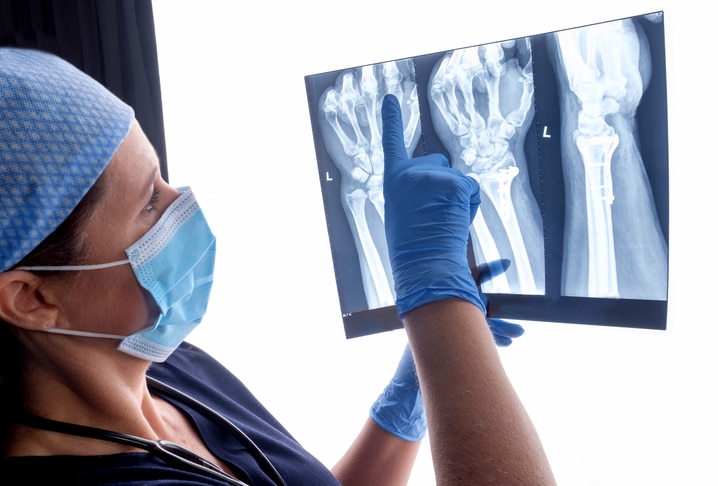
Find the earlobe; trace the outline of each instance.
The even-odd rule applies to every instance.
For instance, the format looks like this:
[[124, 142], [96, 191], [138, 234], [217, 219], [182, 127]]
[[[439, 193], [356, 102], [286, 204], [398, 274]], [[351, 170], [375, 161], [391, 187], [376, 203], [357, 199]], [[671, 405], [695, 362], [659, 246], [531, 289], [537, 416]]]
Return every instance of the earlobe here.
[[41, 285], [41, 280], [35, 275], [30, 272], [19, 270], [10, 270], [0, 274], [0, 319], [18, 327], [30, 330], [44, 330], [55, 326], [58, 313], [58, 308], [47, 300], [45, 293]]

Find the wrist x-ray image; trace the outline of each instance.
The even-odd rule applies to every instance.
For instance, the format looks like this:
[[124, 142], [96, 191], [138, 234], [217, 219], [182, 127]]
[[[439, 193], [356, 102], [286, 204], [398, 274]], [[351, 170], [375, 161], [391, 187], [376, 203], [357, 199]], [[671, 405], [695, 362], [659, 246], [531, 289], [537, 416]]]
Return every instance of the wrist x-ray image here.
[[394, 305], [393, 285], [383, 229], [383, 160], [380, 110], [384, 95], [395, 94], [402, 105], [406, 151], [415, 156], [439, 152], [447, 156], [452, 166], [480, 182], [482, 203], [472, 225], [467, 254], [471, 266], [501, 258], [512, 260], [508, 272], [484, 285], [495, 317], [659, 329], [665, 329], [668, 267], [668, 174], [665, 57], [662, 11], [560, 31], [307, 76], [305, 80], [337, 284], [347, 338], [401, 327]]

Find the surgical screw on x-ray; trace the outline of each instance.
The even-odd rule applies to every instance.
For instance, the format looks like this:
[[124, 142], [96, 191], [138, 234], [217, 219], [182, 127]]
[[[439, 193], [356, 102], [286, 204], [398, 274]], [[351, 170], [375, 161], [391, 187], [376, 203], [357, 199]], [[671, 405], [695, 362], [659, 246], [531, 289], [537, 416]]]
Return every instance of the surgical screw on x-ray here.
[[528, 38], [457, 50], [446, 54], [434, 69], [429, 84], [429, 97], [434, 127], [442, 142], [450, 152], [452, 166], [475, 178], [481, 186], [482, 203], [472, 226], [472, 241], [477, 263], [509, 257], [513, 262], [509, 272], [488, 282], [484, 288], [485, 292], [502, 293], [542, 294], [545, 288], [544, 245], [542, 221], [538, 204], [531, 190], [523, 147], [527, 131], [532, 127], [534, 88], [530, 44]]
[[617, 21], [555, 33], [556, 71], [561, 86], [562, 154], [564, 177], [566, 184], [566, 209], [562, 290], [563, 295], [608, 298], [665, 299], [667, 290], [667, 248], [657, 215], [652, 192], [637, 144], [636, 110], [651, 77], [651, 61], [647, 41], [631, 19]]
[[351, 228], [359, 258], [364, 290], [369, 310], [394, 304], [393, 285], [384, 230], [383, 172], [384, 164], [381, 137], [381, 104], [385, 94], [394, 94], [401, 103], [404, 124], [404, 138], [408, 154], [413, 153], [420, 137], [419, 110], [413, 63], [409, 59], [347, 70], [339, 75], [334, 86], [327, 89], [319, 99], [319, 123], [325, 147], [330, 156], [342, 174], [341, 189], [342, 203]]

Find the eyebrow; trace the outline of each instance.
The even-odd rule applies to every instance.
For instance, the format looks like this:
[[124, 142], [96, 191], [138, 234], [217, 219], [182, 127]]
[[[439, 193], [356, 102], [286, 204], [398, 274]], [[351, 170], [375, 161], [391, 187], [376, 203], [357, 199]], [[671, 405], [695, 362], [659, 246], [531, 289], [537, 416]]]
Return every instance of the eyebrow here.
[[149, 192], [151, 196], [154, 190], [154, 182], [156, 179], [157, 175], [160, 169], [156, 167], [150, 174], [144, 187], [149, 188]]

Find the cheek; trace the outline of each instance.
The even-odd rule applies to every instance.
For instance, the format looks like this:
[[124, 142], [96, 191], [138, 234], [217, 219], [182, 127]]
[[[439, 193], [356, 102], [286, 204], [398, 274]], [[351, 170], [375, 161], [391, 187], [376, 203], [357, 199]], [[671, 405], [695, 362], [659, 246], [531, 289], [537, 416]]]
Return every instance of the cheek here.
[[131, 281], [125, 283], [116, 300], [112, 303], [114, 313], [121, 317], [122, 325], [126, 330], [126, 335], [146, 328], [154, 324], [159, 314], [159, 309], [149, 292], [142, 288], [133, 276]]
[[143, 288], [141, 288], [141, 292], [145, 303], [145, 307], [149, 312], [149, 318], [146, 326], [153, 325], [160, 313], [159, 307], [150, 293]]
[[103, 332], [122, 335], [128, 335], [152, 325], [156, 321], [158, 314], [158, 308], [150, 294], [139, 284], [129, 266], [112, 269], [106, 269], [107, 275], [91, 279], [86, 283], [84, 290], [86, 309], [92, 312], [97, 327], [101, 328]]

